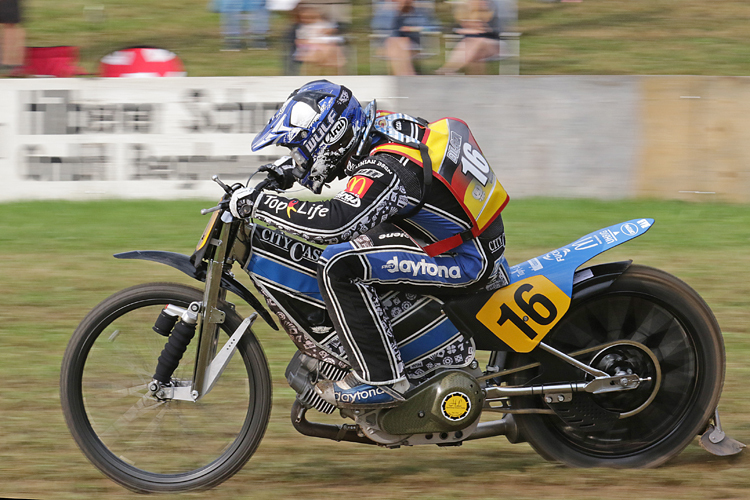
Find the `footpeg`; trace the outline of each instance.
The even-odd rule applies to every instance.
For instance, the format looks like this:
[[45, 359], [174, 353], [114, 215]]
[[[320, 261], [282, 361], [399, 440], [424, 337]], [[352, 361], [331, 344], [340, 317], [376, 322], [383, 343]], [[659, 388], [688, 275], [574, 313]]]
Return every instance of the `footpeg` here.
[[719, 415], [717, 407], [714, 414], [713, 423], [708, 425], [707, 431], [701, 436], [699, 442], [702, 448], [711, 453], [717, 456], [729, 456], [739, 454], [746, 445], [730, 437], [722, 430]]

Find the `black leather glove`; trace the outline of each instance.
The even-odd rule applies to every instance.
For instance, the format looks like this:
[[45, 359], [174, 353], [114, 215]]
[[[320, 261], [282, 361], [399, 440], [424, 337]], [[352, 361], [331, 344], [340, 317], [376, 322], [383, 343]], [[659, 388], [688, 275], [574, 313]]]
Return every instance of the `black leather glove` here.
[[292, 187], [296, 181], [296, 179], [292, 172], [294, 168], [294, 162], [290, 156], [285, 156], [280, 158], [273, 163], [264, 165], [259, 168], [259, 172], [266, 172], [270, 178], [276, 182], [279, 190], [286, 190]]

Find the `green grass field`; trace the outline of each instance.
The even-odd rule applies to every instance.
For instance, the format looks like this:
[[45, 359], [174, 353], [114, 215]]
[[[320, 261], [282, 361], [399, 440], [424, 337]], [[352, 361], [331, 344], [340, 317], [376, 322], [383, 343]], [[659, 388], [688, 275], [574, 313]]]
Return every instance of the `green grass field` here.
[[[136, 497], [104, 477], [86, 461], [69, 435], [60, 410], [58, 376], [63, 350], [78, 322], [98, 302], [121, 288], [147, 281], [191, 282], [177, 271], [153, 263], [114, 260], [111, 254], [132, 249], [158, 249], [190, 253], [206, 221], [197, 211], [213, 204], [209, 201], [157, 202], [107, 202], [60, 202], [0, 204], [0, 273], [3, 285], [3, 305], [0, 318], [0, 497], [47, 499], [115, 499]], [[731, 459], [710, 456], [694, 443], [666, 466], [649, 471], [573, 470], [543, 461], [527, 444], [511, 445], [502, 437], [475, 441], [458, 448], [419, 447], [390, 450], [305, 437], [296, 433], [288, 419], [294, 394], [284, 381], [284, 369], [295, 348], [285, 335], [262, 326], [256, 330], [269, 359], [274, 381], [274, 407], [270, 427], [256, 455], [238, 475], [209, 493], [185, 494], [179, 498], [291, 498], [328, 499], [340, 495], [348, 498], [481, 499], [530, 499], [534, 498], [595, 499], [605, 498], [676, 499], [746, 498], [750, 482], [750, 451]], [[514, 199], [505, 212], [509, 261], [514, 264], [566, 244], [591, 231], [631, 218], [654, 217], [658, 222], [646, 235], [597, 258], [597, 262], [629, 259], [672, 272], [696, 288], [713, 309], [723, 329], [727, 351], [727, 375], [721, 409], [726, 432], [743, 442], [750, 442], [750, 391], [744, 381], [750, 373], [750, 252], [750, 207], [743, 206], [642, 201], [601, 202], [580, 200]]]
[[[747, 75], [750, 46], [747, 42], [747, 20], [750, 16], [750, 3], [743, 0], [584, 0], [579, 3], [546, 2], [537, 0], [518, 0], [519, 22], [515, 30], [521, 32], [521, 74], [658, 74]], [[25, 4], [29, 46], [72, 45], [80, 47], [83, 67], [96, 74], [99, 59], [111, 51], [132, 45], [149, 44], [173, 50], [183, 59], [190, 76], [282, 75], [283, 39], [290, 23], [286, 13], [273, 13], [270, 51], [221, 52], [220, 15], [206, 11], [207, 0], [122, 1], [118, 0], [26, 0]], [[370, 0], [353, 0], [353, 21], [347, 32], [350, 45], [355, 49], [358, 74], [369, 74], [369, 35]], [[436, 10], [445, 32], [450, 31], [453, 21], [450, 4], [445, 0], [436, 0]], [[423, 63], [426, 74], [443, 64], [443, 57], [439, 56]]]

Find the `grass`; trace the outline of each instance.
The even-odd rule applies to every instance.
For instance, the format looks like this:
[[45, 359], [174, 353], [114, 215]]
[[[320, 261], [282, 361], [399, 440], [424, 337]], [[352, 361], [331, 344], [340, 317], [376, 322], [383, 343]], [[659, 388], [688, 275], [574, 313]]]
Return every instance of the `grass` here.
[[[750, 3], [742, 0], [705, 1], [701, 0], [585, 0], [580, 3], [560, 3], [535, 0], [518, 0], [519, 18], [517, 30], [522, 32], [520, 74], [674, 74], [697, 75], [747, 75], [750, 46], [747, 42], [747, 20], [750, 16]], [[95, 74], [98, 59], [111, 51], [131, 45], [150, 44], [176, 51], [183, 60], [190, 76], [257, 76], [282, 74], [283, 41], [290, 22], [288, 14], [277, 12], [272, 16], [271, 51], [221, 52], [220, 16], [207, 10], [207, 0], [122, 1], [118, 0], [28, 0], [25, 4], [28, 45], [74, 45], [80, 47], [84, 67]], [[357, 74], [369, 74], [368, 42], [370, 9], [369, 0], [353, 0], [353, 21], [347, 32], [350, 44], [357, 53]], [[436, 10], [445, 31], [449, 31], [453, 23], [450, 4], [444, 0], [436, 0]], [[425, 62], [425, 71], [429, 73], [443, 63], [441, 57]], [[99, 19], [91, 8], [102, 6], [105, 18]]]
[[[0, 274], [4, 286], [0, 320], [0, 496], [13, 498], [116, 499], [136, 498], [97, 472], [77, 449], [64, 424], [59, 405], [58, 376], [63, 350], [78, 322], [96, 303], [119, 289], [145, 281], [192, 282], [173, 269], [146, 262], [114, 260], [111, 254], [132, 249], [159, 249], [190, 253], [207, 219], [198, 215], [198, 209], [212, 205], [212, 201], [130, 202], [75, 202], [12, 203], [0, 205]], [[744, 498], [750, 485], [750, 456], [746, 453], [733, 458], [715, 458], [693, 444], [664, 467], [645, 471], [571, 470], [544, 461], [527, 444], [511, 445], [503, 438], [475, 441], [458, 448], [419, 447], [390, 450], [305, 437], [296, 433], [288, 420], [293, 394], [282, 373], [295, 348], [285, 335], [262, 326], [256, 330], [271, 364], [274, 386], [274, 407], [270, 427], [256, 455], [238, 475], [209, 493], [216, 500], [240, 498], [331, 498], [339, 495], [367, 499], [398, 498], [429, 499], [467, 497], [478, 499], [514, 498], [598, 499], [602, 497], [656, 499]], [[566, 244], [595, 229], [632, 218], [653, 217], [658, 221], [648, 234], [598, 257], [597, 262], [630, 259], [675, 273], [700, 292], [713, 309], [723, 330], [727, 351], [727, 376], [722, 402], [722, 421], [729, 435], [750, 443], [750, 391], [745, 383], [750, 373], [746, 360], [750, 352], [750, 206], [669, 202], [526, 199], [513, 201], [505, 211], [509, 260], [514, 264]], [[205, 498], [207, 494], [183, 494], [178, 498]], [[247, 316], [249, 307], [238, 307]]]

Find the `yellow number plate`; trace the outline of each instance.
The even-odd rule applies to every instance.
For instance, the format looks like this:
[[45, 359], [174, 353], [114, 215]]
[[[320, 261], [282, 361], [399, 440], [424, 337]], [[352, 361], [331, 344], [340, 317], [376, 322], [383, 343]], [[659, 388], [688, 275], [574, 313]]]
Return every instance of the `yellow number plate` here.
[[525, 353], [529, 352], [535, 348], [570, 307], [571, 298], [544, 276], [534, 276], [497, 290], [477, 314], [476, 318], [499, 338], [515, 351]]
[[216, 211], [211, 214], [210, 220], [209, 220], [196, 248], [196, 252], [200, 250], [205, 246], [209, 239], [210, 235], [220, 211]]

